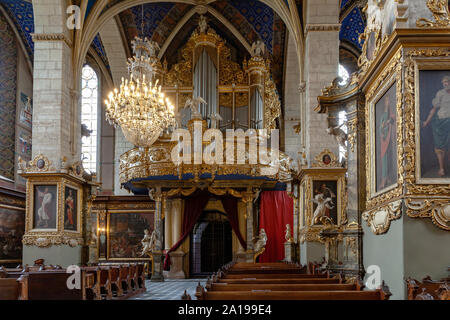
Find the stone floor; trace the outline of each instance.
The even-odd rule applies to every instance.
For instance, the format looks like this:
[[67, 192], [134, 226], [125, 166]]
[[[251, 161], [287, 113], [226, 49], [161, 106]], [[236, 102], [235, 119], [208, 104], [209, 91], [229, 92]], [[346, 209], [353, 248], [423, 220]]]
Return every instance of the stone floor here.
[[130, 300], [181, 300], [181, 296], [183, 295], [185, 290], [190, 294], [192, 299], [195, 300], [195, 291], [199, 281], [201, 285], [205, 286], [206, 279], [191, 279], [173, 280], [167, 279], [163, 282], [151, 282], [150, 280], [146, 280], [146, 285], [147, 291], [139, 295], [130, 298]]

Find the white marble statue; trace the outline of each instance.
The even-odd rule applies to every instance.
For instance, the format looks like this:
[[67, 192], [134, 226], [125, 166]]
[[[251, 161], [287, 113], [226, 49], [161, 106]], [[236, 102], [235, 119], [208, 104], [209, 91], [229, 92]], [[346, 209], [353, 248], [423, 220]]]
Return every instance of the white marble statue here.
[[267, 240], [267, 236], [264, 229], [260, 229], [260, 232], [256, 242], [254, 246], [254, 251], [255, 253], [260, 251], [265, 247]]
[[258, 40], [252, 44], [251, 51], [252, 56], [261, 56], [263, 55], [265, 50], [265, 46], [263, 42], [259, 40]]
[[292, 238], [291, 234], [290, 225], [288, 224], [286, 224], [285, 238], [286, 242], [292, 242]]
[[141, 255], [142, 256], [149, 254], [155, 249], [156, 245], [156, 234], [154, 230], [150, 236], [148, 229], [144, 230], [144, 237], [141, 241], [143, 248]]
[[336, 127], [331, 127], [327, 128], [327, 133], [334, 136], [337, 141], [341, 147], [346, 148], [347, 135], [341, 128], [345, 123], [345, 122], [340, 125]]
[[207, 104], [205, 100], [203, 98], [199, 97], [193, 97], [195, 98], [190, 99], [192, 98], [187, 99], [184, 108], [190, 108], [191, 110], [191, 119], [202, 119], [202, 116], [198, 110], [199, 110], [198, 105], [201, 103]]
[[207, 31], [208, 26], [206, 18], [204, 15], [202, 15], [200, 16], [199, 25], [199, 29], [200, 33], [206, 33]]
[[210, 116], [211, 123], [211, 125], [210, 127], [214, 129], [218, 129], [219, 127], [218, 123], [219, 121], [223, 121], [223, 118], [219, 115], [221, 114], [216, 113]]

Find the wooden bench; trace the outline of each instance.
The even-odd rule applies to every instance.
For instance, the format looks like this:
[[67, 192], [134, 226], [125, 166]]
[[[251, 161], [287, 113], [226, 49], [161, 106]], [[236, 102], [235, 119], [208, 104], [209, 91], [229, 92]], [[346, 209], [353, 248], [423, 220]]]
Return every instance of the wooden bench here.
[[208, 291], [241, 291], [260, 290], [283, 291], [343, 291], [354, 290], [361, 291], [356, 284], [290, 284], [292, 283], [284, 284], [275, 283], [269, 284], [244, 284], [222, 283], [209, 283], [207, 282], [205, 286]]
[[141, 289], [146, 290], [145, 279], [145, 265], [144, 263], [140, 263], [138, 264], [137, 265], [137, 275], [138, 287]]
[[0, 278], [0, 300], [18, 300], [19, 298], [20, 284], [17, 280], [17, 279], [12, 278], [8, 278], [2, 277], [4, 278]]
[[240, 279], [218, 279], [217, 282], [222, 283], [248, 284], [267, 284], [271, 283], [290, 284], [288, 283], [295, 284], [337, 284], [342, 283], [342, 279], [336, 278], [287, 278], [281, 279], [273, 278], [267, 279], [245, 278]]
[[124, 295], [124, 291], [123, 291], [121, 278], [120, 276], [121, 272], [121, 268], [118, 266], [111, 266], [110, 269], [110, 276], [111, 288], [113, 295], [113, 297], [121, 297]]
[[445, 285], [447, 285], [447, 281], [435, 281], [430, 278], [432, 277], [427, 276], [421, 282], [417, 280], [410, 278], [410, 277], [405, 280], [407, 284], [407, 290], [408, 300], [441, 300], [441, 287], [445, 288]]
[[371, 291], [344, 290], [328, 291], [279, 291], [261, 290], [239, 291], [206, 291], [203, 286], [198, 286], [195, 294], [198, 300], [388, 300], [391, 294], [383, 282], [383, 287], [377, 290]]
[[229, 273], [219, 278], [224, 279], [243, 279], [247, 278], [262, 279], [294, 279], [292, 278], [301, 279], [318, 279], [322, 278], [325, 279], [329, 277], [326, 275], [313, 275], [307, 274], [285, 273], [255, 273], [235, 274], [231, 274]]

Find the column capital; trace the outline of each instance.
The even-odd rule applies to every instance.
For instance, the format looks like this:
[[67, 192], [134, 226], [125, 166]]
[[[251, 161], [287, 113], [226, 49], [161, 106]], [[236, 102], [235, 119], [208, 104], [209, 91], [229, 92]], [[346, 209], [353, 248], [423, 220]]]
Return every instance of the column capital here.
[[327, 23], [309, 23], [311, 24], [307, 24], [305, 28], [305, 35], [306, 35], [311, 31], [323, 31], [321, 32], [328, 31], [335, 31], [339, 32], [340, 30], [341, 24], [339, 23], [325, 24]]
[[31, 34], [33, 42], [42, 41], [64, 41], [69, 48], [72, 48], [73, 45], [72, 42], [65, 34], [61, 33], [33, 33]]

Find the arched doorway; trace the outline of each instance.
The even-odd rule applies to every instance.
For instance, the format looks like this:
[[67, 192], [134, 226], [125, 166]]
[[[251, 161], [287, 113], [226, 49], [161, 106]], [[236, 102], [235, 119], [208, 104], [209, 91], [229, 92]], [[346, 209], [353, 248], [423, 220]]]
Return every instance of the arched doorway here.
[[206, 276], [216, 271], [222, 266], [232, 260], [232, 228], [225, 214], [217, 211], [213, 212], [205, 211], [199, 219], [191, 233], [190, 260], [190, 277]]

